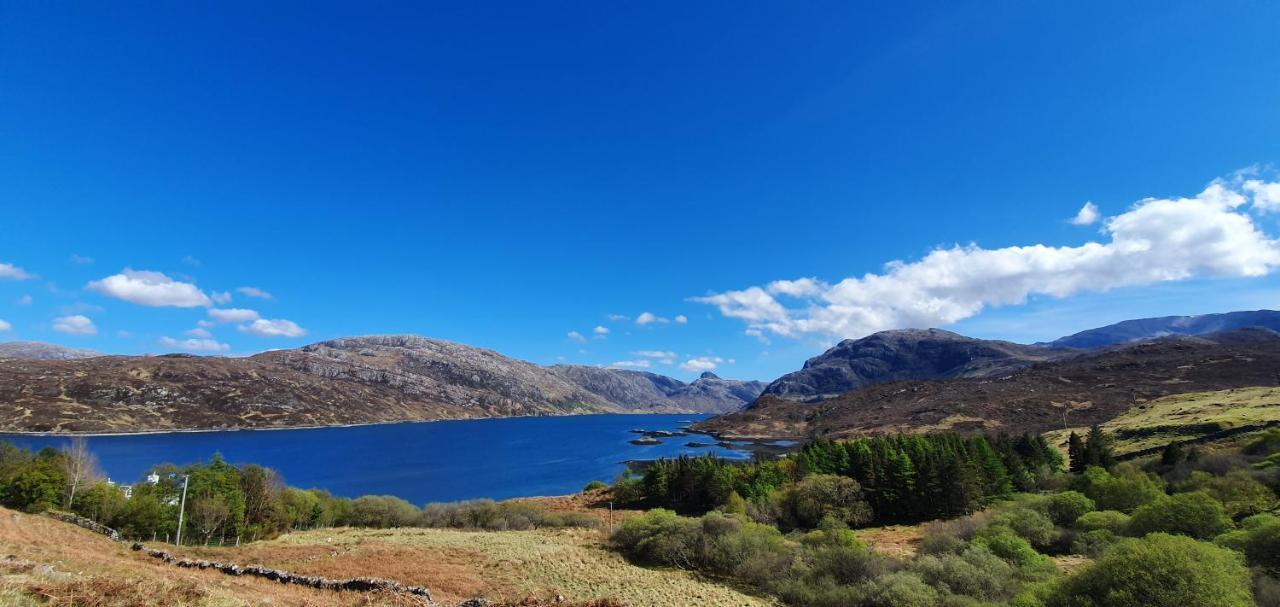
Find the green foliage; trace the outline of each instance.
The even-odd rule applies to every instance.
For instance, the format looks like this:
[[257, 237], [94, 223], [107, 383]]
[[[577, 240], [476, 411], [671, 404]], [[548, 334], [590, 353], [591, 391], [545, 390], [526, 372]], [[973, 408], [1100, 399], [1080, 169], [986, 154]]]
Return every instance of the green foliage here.
[[1076, 491], [1065, 491], [1048, 496], [1044, 507], [1047, 515], [1055, 525], [1066, 526], [1071, 524], [1083, 515], [1094, 510], [1095, 502], [1087, 496]]
[[873, 519], [871, 508], [863, 498], [860, 485], [851, 478], [828, 474], [815, 474], [805, 478], [779, 493], [777, 499], [777, 519], [783, 529], [810, 529], [816, 527], [824, 518], [831, 517], [848, 526], [861, 526]]
[[1232, 521], [1226, 514], [1223, 505], [1205, 492], [1193, 492], [1164, 497], [1140, 507], [1133, 513], [1129, 525], [1129, 533], [1138, 536], [1159, 532], [1184, 535], [1200, 539], [1210, 539], [1232, 528]]
[[1180, 491], [1204, 491], [1223, 504], [1228, 515], [1235, 518], [1251, 515], [1266, 511], [1276, 506], [1276, 495], [1266, 486], [1255, 480], [1245, 470], [1234, 470], [1223, 477], [1198, 470], [1191, 472], [1189, 479], [1176, 487]]
[[1047, 516], [1036, 510], [1024, 507], [1016, 507], [997, 513], [994, 524], [1007, 527], [1019, 536], [1026, 540], [1035, 548], [1042, 551], [1050, 547], [1056, 539], [1058, 534], [1054, 524]]
[[1142, 505], [1153, 501], [1164, 495], [1163, 483], [1158, 477], [1145, 473], [1130, 465], [1118, 465], [1111, 473], [1101, 467], [1090, 467], [1072, 482], [1072, 488], [1082, 493], [1094, 501], [1097, 508], [1105, 510], [1116, 510], [1128, 513]]
[[1072, 542], [1071, 551], [1076, 554], [1080, 554], [1094, 558], [1098, 558], [1109, 548], [1121, 539], [1116, 533], [1108, 529], [1093, 529], [1076, 535]]
[[584, 493], [602, 489], [608, 488], [608, 484], [602, 481], [598, 480], [592, 480], [585, 485], [582, 490]]
[[1019, 568], [1028, 568], [1032, 569], [1044, 566], [1046, 562], [1052, 564], [1047, 557], [1038, 553], [1032, 546], [1029, 541], [1016, 533], [1008, 527], [998, 524], [987, 529], [974, 539], [973, 545], [984, 547], [992, 553]]
[[[1062, 458], [1042, 438], [1031, 435], [992, 438], [947, 434], [881, 436], [844, 441], [814, 441], [790, 459], [729, 462], [712, 457], [664, 459], [647, 465], [641, 481], [629, 481], [644, 494], [633, 501], [640, 505], [668, 508], [683, 514], [700, 514], [723, 506], [734, 492], [756, 506], [763, 519], [777, 518], [786, 527], [811, 527], [826, 514], [824, 505], [815, 511], [791, 508], [810, 491], [844, 490], [828, 481], [823, 486], [787, 488], [813, 476], [853, 479], [869, 509], [855, 504], [839, 516], [854, 526], [871, 522], [910, 522], [969, 514], [992, 500], [1009, 496], [1015, 488], [1032, 489], [1039, 471], [1056, 469]], [[807, 505], [831, 501], [828, 494]]]
[[433, 503], [426, 506], [411, 524], [426, 527], [486, 530], [494, 531], [517, 530], [558, 527], [594, 527], [599, 525], [599, 520], [585, 513], [568, 512], [564, 513], [552, 513], [535, 503], [524, 501], [496, 502], [492, 500], [473, 500], [453, 503]]
[[1130, 516], [1118, 511], [1110, 510], [1102, 510], [1082, 514], [1072, 525], [1077, 529], [1084, 532], [1099, 530], [1105, 530], [1117, 535], [1121, 535], [1127, 531], [1130, 520]]
[[994, 601], [1007, 598], [1017, 586], [1014, 567], [984, 547], [972, 546], [962, 553], [939, 556], [923, 556], [914, 563], [911, 569], [930, 585], [942, 591], [988, 601]]
[[1106, 552], [1094, 563], [1061, 584], [1046, 601], [1048, 607], [1178, 607], [1204, 606], [1227, 607], [1249, 607], [1253, 605], [1249, 573], [1238, 555], [1228, 550], [1188, 538], [1156, 533], [1142, 539], [1122, 541]]
[[1274, 574], [1280, 574], [1280, 521], [1273, 516], [1269, 519], [1244, 529], [1245, 536], [1241, 545], [1250, 565], [1262, 568]]

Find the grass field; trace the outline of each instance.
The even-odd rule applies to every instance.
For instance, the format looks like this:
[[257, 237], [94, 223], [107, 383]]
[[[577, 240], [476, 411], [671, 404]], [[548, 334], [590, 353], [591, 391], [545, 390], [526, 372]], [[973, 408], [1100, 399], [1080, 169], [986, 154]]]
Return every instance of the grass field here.
[[[1255, 387], [1209, 392], [1204, 392], [1173, 395], [1136, 405], [1119, 416], [1101, 425], [1103, 430], [1114, 437], [1116, 455], [1122, 455], [1235, 428], [1280, 421], [1280, 387]], [[1070, 431], [1084, 434], [1089, 428], [1073, 428], [1046, 433], [1046, 438], [1064, 451]]]
[[[588, 529], [482, 532], [430, 529], [323, 529], [285, 535], [278, 539], [237, 548], [167, 548], [180, 555], [241, 564], [258, 564], [299, 573], [335, 578], [373, 576], [429, 587], [439, 605], [452, 605], [472, 596], [514, 602], [532, 598], [554, 604], [561, 597], [569, 602], [609, 597], [628, 607], [691, 605], [746, 607], [773, 605], [770, 601], [682, 571], [651, 569], [631, 565], [603, 545], [603, 531]], [[98, 607], [187, 605], [201, 607], [230, 607], [246, 605], [337, 606], [412, 604], [402, 596], [319, 591], [248, 577], [232, 577], [217, 572], [176, 568], [140, 554], [89, 531], [48, 518], [0, 509], [0, 606], [52, 605]]]

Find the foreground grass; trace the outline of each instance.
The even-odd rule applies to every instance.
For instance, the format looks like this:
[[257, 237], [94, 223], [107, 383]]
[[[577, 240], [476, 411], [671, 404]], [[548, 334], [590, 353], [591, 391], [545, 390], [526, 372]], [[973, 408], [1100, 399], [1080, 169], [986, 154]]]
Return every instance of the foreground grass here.
[[[1118, 456], [1150, 448], [1155, 448], [1225, 430], [1280, 421], [1280, 388], [1268, 387], [1256, 387], [1173, 395], [1136, 405], [1117, 417], [1101, 425], [1102, 429], [1114, 438], [1114, 451]], [[1046, 438], [1052, 444], [1064, 449], [1070, 432], [1074, 431], [1083, 436], [1089, 428], [1072, 428], [1046, 433]]]
[[240, 562], [257, 562], [302, 573], [341, 577], [359, 575], [385, 577], [430, 588], [438, 600], [446, 604], [477, 595], [500, 600], [517, 600], [527, 597], [563, 597], [572, 601], [611, 597], [630, 607], [655, 607], [677, 605], [735, 606], [739, 607], [771, 605], [771, 600], [748, 595], [723, 585], [698, 578], [689, 572], [645, 568], [631, 565], [603, 545], [603, 535], [599, 530], [577, 529], [489, 532], [430, 529], [330, 529], [288, 534], [278, 539], [237, 549], [209, 549], [190, 552]]

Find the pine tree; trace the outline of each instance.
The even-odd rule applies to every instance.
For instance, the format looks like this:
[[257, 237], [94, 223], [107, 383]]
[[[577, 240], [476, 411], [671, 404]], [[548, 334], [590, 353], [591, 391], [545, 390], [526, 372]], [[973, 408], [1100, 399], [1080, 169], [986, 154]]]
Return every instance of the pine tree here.
[[1070, 433], [1068, 441], [1068, 448], [1069, 468], [1070, 472], [1078, 474], [1083, 473], [1087, 466], [1085, 445], [1080, 436], [1073, 431]]
[[1093, 425], [1090, 430], [1085, 441], [1085, 453], [1084, 457], [1086, 466], [1096, 466], [1109, 469], [1115, 466], [1115, 460], [1110, 442], [1098, 425]]

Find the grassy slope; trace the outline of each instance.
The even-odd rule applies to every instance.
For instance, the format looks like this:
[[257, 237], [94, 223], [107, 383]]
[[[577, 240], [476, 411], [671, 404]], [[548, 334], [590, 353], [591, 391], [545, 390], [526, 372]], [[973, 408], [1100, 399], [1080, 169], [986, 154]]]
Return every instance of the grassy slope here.
[[[478, 595], [496, 599], [553, 598], [559, 594], [572, 601], [611, 596], [629, 607], [684, 605], [731, 606], [765, 606], [772, 602], [678, 571], [648, 569], [631, 565], [602, 546], [602, 531], [582, 529], [496, 532], [413, 529], [383, 530], [325, 529], [292, 534], [239, 548], [182, 549], [187, 555], [243, 564], [261, 564], [297, 572], [335, 577], [374, 576], [427, 586], [442, 606]], [[0, 555], [12, 555], [20, 562], [0, 560], [0, 605], [190, 605], [202, 607], [256, 605], [404, 605], [403, 597], [317, 591], [253, 578], [236, 578], [213, 572], [171, 567], [74, 525], [0, 508]]]
[[256, 562], [297, 572], [337, 577], [368, 575], [390, 578], [431, 588], [437, 599], [446, 603], [473, 596], [512, 600], [531, 596], [540, 598], [561, 595], [571, 600], [612, 597], [631, 607], [655, 607], [677, 605], [736, 606], [770, 605], [769, 601], [678, 571], [643, 568], [632, 565], [604, 547], [602, 531], [583, 529], [489, 532], [477, 532], [435, 529], [368, 530], [364, 529], [324, 529], [290, 534], [274, 540], [236, 549], [206, 549], [191, 551], [202, 556], [238, 562]]
[[[1194, 438], [1218, 431], [1280, 421], [1280, 388], [1268, 387], [1256, 387], [1173, 395], [1157, 399], [1135, 406], [1101, 425], [1102, 429], [1115, 437], [1116, 453], [1120, 455]], [[1051, 443], [1064, 448], [1070, 431], [1084, 434], [1089, 428], [1074, 428], [1046, 433]]]

